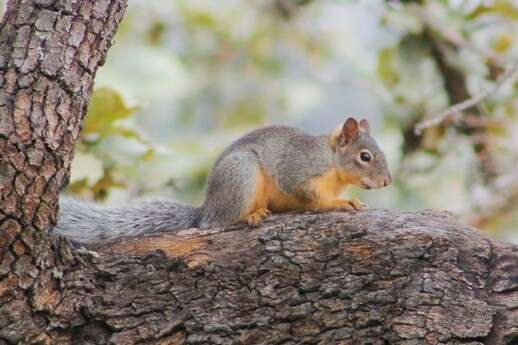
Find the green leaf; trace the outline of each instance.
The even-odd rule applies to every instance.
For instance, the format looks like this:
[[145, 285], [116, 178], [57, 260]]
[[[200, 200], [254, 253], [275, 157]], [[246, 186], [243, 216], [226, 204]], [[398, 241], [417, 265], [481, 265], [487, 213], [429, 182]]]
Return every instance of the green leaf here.
[[107, 87], [102, 87], [95, 90], [92, 96], [82, 132], [83, 135], [97, 135], [102, 137], [114, 134], [119, 134], [120, 130], [116, 127], [116, 121], [130, 117], [139, 107], [131, 107], [127, 106], [122, 96], [116, 91]]
[[484, 4], [477, 6], [475, 10], [470, 13], [467, 17], [467, 19], [475, 19], [481, 16], [489, 14], [490, 15], [496, 14], [502, 17], [514, 20], [518, 20], [518, 8], [510, 1], [503, 0], [499, 0], [494, 2], [494, 4], [487, 6], [489, 5]]
[[263, 104], [256, 100], [246, 99], [238, 101], [233, 105], [232, 109], [228, 110], [224, 117], [223, 125], [227, 128], [235, 128], [253, 126], [258, 126], [264, 123], [266, 116], [266, 110]]
[[156, 153], [154, 149], [150, 148], [141, 156], [141, 159], [144, 161], [149, 161], [153, 159], [155, 157]]
[[149, 28], [147, 34], [147, 39], [149, 43], [154, 44], [158, 44], [162, 42], [163, 37], [166, 32], [167, 28], [167, 24], [165, 22], [161, 21], [155, 21]]
[[213, 29], [217, 27], [218, 23], [211, 12], [195, 8], [191, 8], [185, 6], [181, 9], [183, 17], [189, 25], [200, 28], [206, 28]]
[[387, 86], [392, 86], [398, 83], [399, 77], [394, 65], [395, 56], [396, 52], [393, 48], [385, 48], [380, 51], [378, 58], [378, 65], [377, 70], [378, 74], [383, 82]]
[[492, 47], [496, 52], [501, 53], [506, 52], [511, 46], [513, 42], [513, 36], [510, 34], [504, 34], [499, 37], [493, 42]]

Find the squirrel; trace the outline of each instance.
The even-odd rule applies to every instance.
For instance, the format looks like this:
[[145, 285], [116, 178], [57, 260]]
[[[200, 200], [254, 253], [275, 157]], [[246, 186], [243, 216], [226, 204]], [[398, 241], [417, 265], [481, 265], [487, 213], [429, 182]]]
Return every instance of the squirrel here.
[[244, 220], [251, 226], [258, 226], [272, 213], [320, 209], [364, 210], [368, 206], [356, 198], [348, 200], [338, 197], [345, 187], [352, 185], [365, 189], [383, 188], [392, 182], [384, 154], [369, 133], [369, 123], [365, 118], [360, 121], [350, 117], [332, 133], [325, 135], [311, 135], [289, 126], [273, 126], [257, 129], [245, 135], [226, 148], [216, 161], [209, 176], [206, 197], [202, 207], [194, 207], [163, 200], [130, 203], [124, 206], [110, 208], [62, 196], [59, 203], [58, 220], [54, 232], [68, 237], [76, 243], [87, 243], [111, 239], [122, 236], [132, 236], [163, 231], [172, 231], [196, 227], [202, 229], [227, 226]]

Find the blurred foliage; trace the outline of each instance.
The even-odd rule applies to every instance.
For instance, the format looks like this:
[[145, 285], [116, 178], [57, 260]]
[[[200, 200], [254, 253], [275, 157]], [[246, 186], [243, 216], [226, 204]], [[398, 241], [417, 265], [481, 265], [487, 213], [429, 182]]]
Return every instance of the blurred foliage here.
[[401, 210], [427, 208], [450, 209], [462, 219], [506, 239], [518, 241], [518, 174], [514, 172], [518, 157], [518, 84], [515, 79], [505, 84], [493, 95], [463, 113], [461, 118], [426, 130], [422, 135], [415, 135], [414, 124], [438, 114], [453, 104], [494, 86], [499, 77], [518, 57], [518, 10], [516, 2], [508, 0], [324, 1], [275, 0], [255, 2], [232, 0], [217, 2], [206, 0], [132, 0], [104, 67], [100, 70], [75, 159], [69, 192], [108, 202], [118, 202], [141, 196], [162, 196], [194, 204], [202, 203], [206, 178], [213, 161], [226, 146], [250, 129], [274, 123], [286, 123], [317, 133], [331, 130], [349, 115], [365, 116], [370, 119], [377, 139], [387, 155], [394, 178], [392, 187], [368, 193], [354, 189], [348, 193], [359, 195], [372, 206]]
[[125, 102], [122, 96], [116, 91], [107, 87], [96, 88], [91, 98], [91, 101], [82, 131], [83, 137], [91, 141], [100, 140], [112, 135], [121, 135], [125, 137], [139, 139], [140, 137], [137, 130], [120, 126], [119, 120], [126, 119], [133, 115], [138, 108], [136, 107], [128, 107]]
[[[517, 207], [510, 207], [518, 195], [518, 175], [512, 173], [518, 157], [515, 149], [518, 111], [516, 77], [503, 85], [496, 94], [464, 112], [459, 120], [426, 130], [421, 137], [414, 134], [414, 125], [424, 119], [437, 114], [451, 105], [476, 96], [486, 89], [493, 87], [504, 70], [513, 66], [518, 59], [518, 45], [515, 38], [518, 29], [516, 1], [426, 1], [388, 7], [383, 19], [385, 27], [397, 31], [399, 39], [381, 51], [378, 60], [378, 73], [389, 96], [386, 100], [384, 115], [402, 131], [404, 139], [403, 152], [399, 173], [400, 179], [408, 182], [407, 189], [421, 176], [427, 179], [430, 186], [429, 193], [460, 197], [458, 206], [444, 201], [445, 208], [454, 209], [468, 222], [488, 230], [499, 231], [499, 235], [518, 239], [512, 229], [516, 227], [518, 218]], [[445, 168], [445, 162], [452, 162], [450, 168]]]
[[[111, 188], [127, 188], [128, 184], [122, 179], [116, 177], [117, 167], [110, 155], [109, 144], [110, 140], [120, 137], [146, 145], [148, 149], [140, 155], [139, 160], [148, 160], [152, 158], [154, 151], [152, 145], [143, 139], [136, 126], [124, 125], [122, 120], [127, 119], [134, 115], [138, 108], [128, 106], [121, 95], [117, 91], [107, 87], [98, 87], [93, 93], [81, 134], [81, 140], [77, 147], [77, 154], [74, 164], [76, 168], [81, 162], [85, 165], [81, 168], [86, 174], [74, 175], [68, 187], [69, 192], [100, 200], [107, 197]], [[103, 170], [100, 174], [98, 170]]]

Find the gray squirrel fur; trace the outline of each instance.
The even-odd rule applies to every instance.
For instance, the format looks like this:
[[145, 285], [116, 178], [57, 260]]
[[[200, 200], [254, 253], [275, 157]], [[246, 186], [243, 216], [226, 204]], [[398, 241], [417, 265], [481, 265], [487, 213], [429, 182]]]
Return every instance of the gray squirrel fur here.
[[141, 234], [158, 232], [179, 229], [186, 229], [196, 225], [199, 214], [199, 208], [180, 204], [166, 200], [135, 201], [119, 207], [107, 207], [65, 196], [61, 196], [59, 202], [58, 221], [53, 233], [68, 236], [73, 242], [82, 243], [88, 243], [111, 239], [123, 236], [135, 236]]
[[[318, 191], [308, 187], [308, 180], [322, 175], [336, 167], [362, 180], [360, 187], [369, 189], [382, 187], [391, 182], [384, 155], [368, 132], [368, 125], [364, 119], [359, 124], [364, 130], [356, 131], [353, 139], [344, 137], [345, 129], [351, 119], [337, 132], [325, 135], [311, 135], [287, 126], [273, 126], [255, 130], [242, 137], [225, 149], [215, 163], [208, 179], [207, 195], [202, 207], [194, 207], [164, 200], [134, 202], [118, 207], [106, 207], [64, 196], [60, 197], [60, 206], [57, 225], [54, 229], [54, 233], [67, 236], [74, 242], [87, 243], [128, 236], [167, 231], [175, 231], [192, 227], [207, 228], [225, 226], [240, 221], [249, 208], [255, 193], [257, 174], [261, 171], [267, 171], [282, 192], [299, 200], [313, 200], [319, 197]], [[366, 149], [374, 155], [368, 169], [357, 162], [358, 152]], [[351, 126], [359, 127], [355, 119]]]

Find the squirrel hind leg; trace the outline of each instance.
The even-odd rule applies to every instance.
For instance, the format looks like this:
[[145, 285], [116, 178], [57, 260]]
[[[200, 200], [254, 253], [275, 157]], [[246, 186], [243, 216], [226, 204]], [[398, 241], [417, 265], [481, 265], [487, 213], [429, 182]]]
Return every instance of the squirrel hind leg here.
[[[260, 209], [266, 209], [266, 203], [264, 185], [264, 177], [257, 156], [252, 152], [240, 151], [236, 151], [224, 157], [213, 169], [209, 177], [206, 199], [201, 211], [200, 228], [209, 228], [217, 226], [225, 226], [236, 223], [243, 220], [248, 222], [247, 216], [255, 213]], [[251, 217], [253, 224], [258, 223], [265, 217], [267, 211], [260, 211], [258, 215]]]
[[272, 213], [267, 207], [269, 198], [269, 180], [260, 167], [257, 167], [253, 181], [253, 186], [251, 186], [251, 194], [247, 196], [247, 205], [246, 210], [241, 217], [241, 219], [247, 222], [249, 226], [254, 227], [262, 225], [264, 219]]

